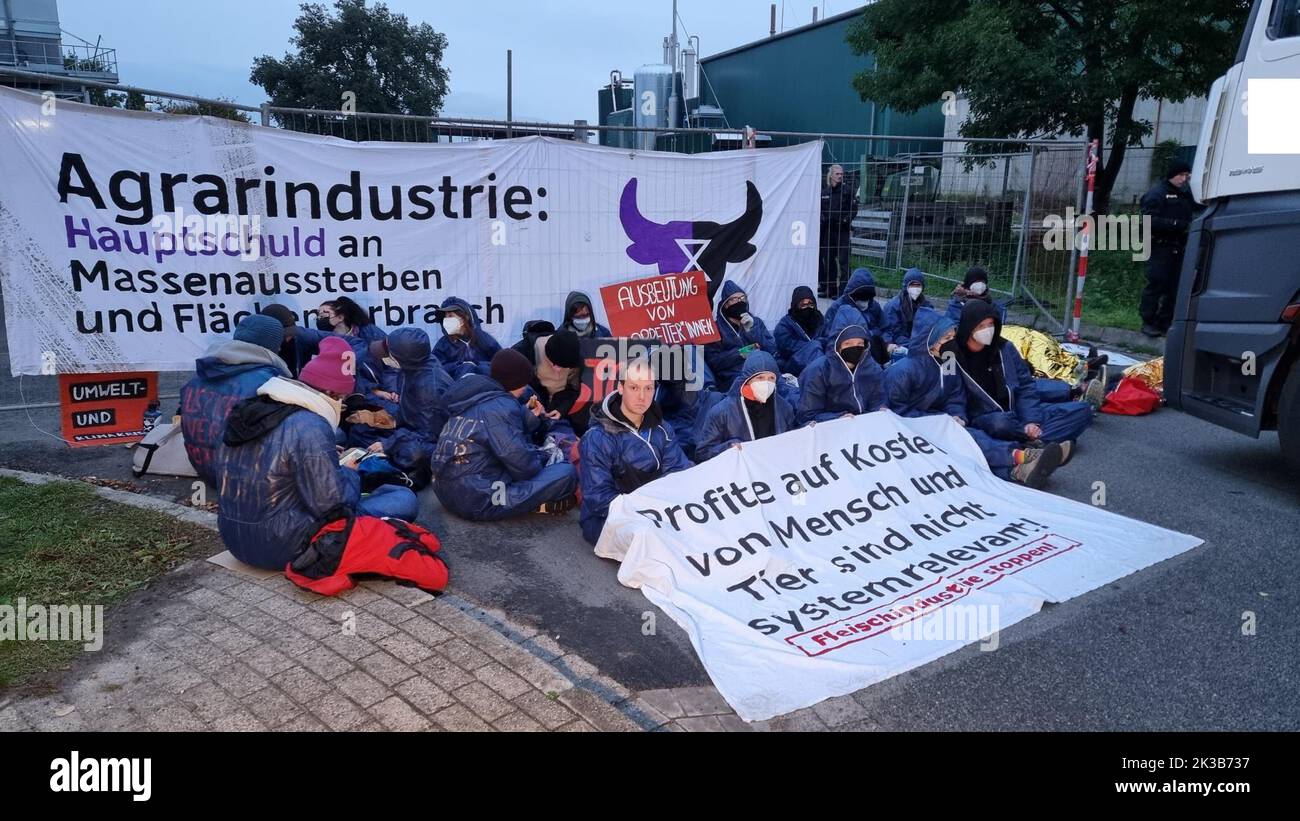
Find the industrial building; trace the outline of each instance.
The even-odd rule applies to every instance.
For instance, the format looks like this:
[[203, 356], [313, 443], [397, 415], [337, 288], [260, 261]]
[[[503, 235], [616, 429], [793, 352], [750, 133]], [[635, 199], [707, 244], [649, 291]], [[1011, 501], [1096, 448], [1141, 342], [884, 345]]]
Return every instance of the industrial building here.
[[96, 43], [88, 43], [64, 32], [61, 27], [56, 0], [0, 0], [0, 66], [41, 75], [45, 78], [4, 78], [4, 85], [40, 92], [50, 91], [61, 97], [85, 99], [89, 91], [77, 80], [89, 80], [114, 84], [118, 82], [116, 51]]

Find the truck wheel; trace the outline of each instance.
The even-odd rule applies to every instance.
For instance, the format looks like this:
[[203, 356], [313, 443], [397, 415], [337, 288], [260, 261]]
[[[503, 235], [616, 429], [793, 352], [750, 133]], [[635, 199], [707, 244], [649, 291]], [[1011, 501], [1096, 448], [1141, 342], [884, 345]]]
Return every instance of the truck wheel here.
[[1285, 459], [1293, 473], [1300, 477], [1300, 363], [1294, 363], [1291, 368], [1281, 393], [1279, 401], [1278, 428], [1280, 444]]

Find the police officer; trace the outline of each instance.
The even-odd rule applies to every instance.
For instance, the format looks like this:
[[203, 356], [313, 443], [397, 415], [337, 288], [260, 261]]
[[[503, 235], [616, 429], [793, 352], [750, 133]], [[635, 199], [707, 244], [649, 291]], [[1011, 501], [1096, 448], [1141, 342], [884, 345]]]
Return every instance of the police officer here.
[[1150, 254], [1147, 264], [1147, 285], [1142, 294], [1139, 309], [1143, 324], [1141, 331], [1151, 338], [1164, 336], [1172, 322], [1186, 238], [1194, 215], [1195, 203], [1187, 187], [1191, 169], [1185, 161], [1175, 161], [1170, 164], [1163, 179], [1156, 183], [1140, 200], [1141, 213], [1151, 218]]
[[821, 243], [819, 263], [819, 296], [835, 299], [849, 275], [850, 258], [851, 224], [857, 210], [856, 189], [846, 182], [842, 166], [833, 163], [827, 170], [821, 197]]

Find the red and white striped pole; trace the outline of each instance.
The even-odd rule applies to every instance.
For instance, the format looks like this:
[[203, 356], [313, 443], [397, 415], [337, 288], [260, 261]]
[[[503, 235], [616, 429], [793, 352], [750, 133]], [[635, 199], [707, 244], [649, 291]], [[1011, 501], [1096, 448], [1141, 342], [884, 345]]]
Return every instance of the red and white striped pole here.
[[1068, 342], [1078, 342], [1080, 338], [1081, 316], [1084, 288], [1086, 280], [1093, 219], [1085, 219], [1092, 216], [1097, 163], [1099, 151], [1099, 138], [1090, 142], [1086, 171], [1087, 190], [1083, 218], [1083, 225], [1078, 237], [1079, 246], [1076, 290], [1072, 326], [1065, 336]]

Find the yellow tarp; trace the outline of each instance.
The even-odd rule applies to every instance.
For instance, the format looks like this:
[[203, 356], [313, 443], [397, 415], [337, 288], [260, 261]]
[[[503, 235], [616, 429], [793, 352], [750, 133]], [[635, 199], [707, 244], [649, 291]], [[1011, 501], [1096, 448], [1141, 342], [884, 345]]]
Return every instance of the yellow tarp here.
[[1076, 386], [1082, 377], [1085, 369], [1081, 360], [1063, 349], [1054, 337], [1039, 331], [1015, 325], [1003, 325], [1002, 336], [1013, 344], [1037, 377], [1053, 378]]
[[1134, 365], [1124, 370], [1123, 375], [1136, 377], [1142, 381], [1154, 390], [1162, 393], [1163, 385], [1163, 357], [1158, 357], [1147, 362]]

